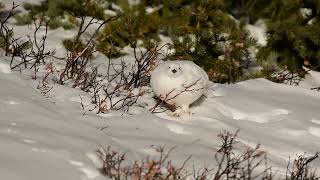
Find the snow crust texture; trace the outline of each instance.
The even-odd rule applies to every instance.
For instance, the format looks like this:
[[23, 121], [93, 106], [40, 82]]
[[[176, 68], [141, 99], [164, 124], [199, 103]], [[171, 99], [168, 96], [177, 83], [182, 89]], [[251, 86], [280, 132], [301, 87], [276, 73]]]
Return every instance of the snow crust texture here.
[[[253, 148], [259, 142], [263, 150], [267, 151], [270, 165], [275, 168], [273, 172], [285, 174], [285, 169], [289, 156], [292, 160], [298, 154], [312, 154], [320, 150], [320, 115], [319, 111], [320, 93], [316, 91], [311, 91], [310, 87], [320, 86], [320, 72], [310, 71], [305, 80], [301, 82], [301, 87], [273, 83], [265, 79], [256, 79], [229, 85], [214, 84], [209, 81], [202, 69], [187, 61], [183, 62], [177, 61], [164, 63], [155, 70], [151, 79], [151, 85], [157, 96], [165, 95], [174, 89], [176, 94], [182, 91], [196, 81], [200, 80], [191, 89], [200, 89], [192, 92], [186, 92], [168, 102], [180, 105], [191, 105], [192, 116], [174, 117], [164, 113], [153, 114], [140, 107], [133, 107], [129, 116], [120, 112], [111, 112], [107, 114], [84, 113], [81, 108], [79, 95], [84, 99], [90, 99], [91, 95], [77, 89], [54, 84], [49, 98], [43, 97], [36, 88], [40, 79], [36, 81], [31, 79], [30, 73], [11, 71], [9, 64], [10, 60], [0, 55], [0, 179], [7, 180], [101, 180], [106, 178], [99, 174], [97, 168], [102, 165], [95, 151], [101, 147], [111, 146], [114, 150], [126, 153], [127, 160], [134, 162], [158, 154], [152, 147], [160, 145], [164, 146], [168, 149], [175, 147], [169, 158], [181, 165], [191, 154], [192, 158], [186, 167], [192, 170], [192, 166], [198, 167], [211, 166], [214, 162], [213, 152], [218, 149], [221, 142], [217, 139], [217, 134], [224, 130], [234, 132], [239, 129], [239, 143]], [[47, 49], [56, 49], [58, 58], [66, 54], [61, 42], [64, 39], [73, 38], [75, 31], [67, 31], [60, 28], [49, 31]], [[32, 33], [33, 29], [26, 26], [16, 26], [14, 30], [17, 36], [25, 36]], [[98, 54], [92, 62], [100, 65], [99, 67], [107, 67], [108, 63], [105, 56]], [[155, 103], [151, 93], [149, 97], [141, 97], [140, 101], [149, 104]], [[206, 96], [199, 103], [195, 102], [204, 92], [206, 88]], [[18, 3], [25, 2], [41, 2], [37, 0], [19, 0]], [[3, 0], [5, 4], [10, 7], [12, 0]], [[125, 58], [134, 60], [133, 53]], [[171, 67], [175, 69], [177, 73], [172, 73]], [[320, 166], [318, 161], [316, 165]]]

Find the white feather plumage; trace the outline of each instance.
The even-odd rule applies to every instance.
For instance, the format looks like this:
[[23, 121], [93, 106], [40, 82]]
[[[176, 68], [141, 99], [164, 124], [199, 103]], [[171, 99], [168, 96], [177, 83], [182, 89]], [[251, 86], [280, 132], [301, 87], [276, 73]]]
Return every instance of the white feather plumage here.
[[173, 114], [178, 116], [184, 113], [189, 111], [189, 105], [191, 104], [201, 97], [206, 90], [209, 80], [207, 75], [205, 71], [201, 68], [191, 61], [166, 61], [161, 64], [152, 72], [151, 77], [150, 83], [153, 90], [156, 96], [163, 100], [167, 103], [175, 106], [178, 110]]

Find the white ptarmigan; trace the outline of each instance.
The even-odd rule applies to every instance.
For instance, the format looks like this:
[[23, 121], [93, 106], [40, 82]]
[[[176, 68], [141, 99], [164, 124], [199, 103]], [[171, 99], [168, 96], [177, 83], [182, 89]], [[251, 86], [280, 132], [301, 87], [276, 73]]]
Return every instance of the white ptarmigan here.
[[150, 81], [151, 87], [156, 96], [167, 103], [176, 107], [176, 110], [173, 114], [178, 117], [184, 113], [189, 113], [189, 106], [194, 102], [201, 97], [206, 90], [209, 80], [207, 75], [205, 71], [200, 67], [191, 61], [167, 61], [160, 64], [151, 74], [151, 79]]

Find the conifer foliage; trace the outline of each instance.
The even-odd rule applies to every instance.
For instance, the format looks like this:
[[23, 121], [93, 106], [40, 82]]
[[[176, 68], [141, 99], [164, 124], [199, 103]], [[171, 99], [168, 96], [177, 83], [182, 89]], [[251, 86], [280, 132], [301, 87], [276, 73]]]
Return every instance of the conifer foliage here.
[[175, 28], [175, 32], [171, 34], [173, 41], [173, 47], [175, 51], [174, 57], [193, 61], [204, 68], [208, 73], [210, 79], [216, 82], [228, 82], [228, 83], [237, 81], [252, 59], [248, 50], [251, 47], [255, 45], [255, 40], [249, 37], [248, 33], [243, 29], [243, 25], [232, 17], [228, 12], [227, 5], [224, 1], [214, 0], [209, 0], [205, 1], [195, 1], [190, 8], [183, 9], [188, 17], [186, 24]]
[[118, 1], [121, 11], [116, 12], [119, 14], [120, 18], [116, 21], [110, 24], [104, 28], [100, 35], [98, 39], [99, 43], [98, 46], [98, 50], [110, 57], [118, 57], [122, 55], [120, 52], [121, 48], [122, 48], [128, 45], [132, 47], [136, 47], [139, 39], [142, 41], [145, 47], [151, 47], [154, 43], [159, 42], [159, 32], [161, 28], [160, 24], [161, 24], [160, 20], [158, 17], [151, 13], [148, 14], [145, 9], [146, 5], [144, 1], [142, 1], [138, 4], [130, 5], [127, 0]]
[[[15, 16], [17, 25], [29, 24], [38, 17], [44, 15], [50, 20], [49, 27], [54, 28], [62, 27], [66, 29], [79, 26], [79, 17], [93, 17], [99, 20], [105, 20], [113, 16], [120, 17], [102, 28], [97, 37], [96, 49], [111, 58], [123, 56], [125, 52], [121, 50], [128, 45], [134, 48], [141, 46], [149, 49], [161, 42], [161, 35], [172, 39], [170, 59], [188, 60], [193, 61], [206, 70], [212, 82], [229, 83], [238, 81], [251, 77], [248, 68], [257, 61], [263, 69], [262, 72], [255, 72], [255, 77], [271, 77], [280, 72], [288, 72], [303, 77], [305, 73], [302, 66], [306, 66], [316, 70], [320, 70], [320, 0], [314, 0], [183, 0], [142, 0], [138, 1], [118, 0], [45, 0], [38, 4], [25, 3], [23, 7], [27, 10], [27, 14], [21, 13]], [[263, 46], [258, 46], [253, 38], [247, 32], [245, 26], [261, 20], [266, 23], [267, 44]], [[64, 44], [68, 50], [70, 41], [66, 40]]]
[[50, 22], [49, 26], [53, 29], [55, 28], [62, 27], [66, 29], [69, 29], [73, 27], [75, 22], [75, 17], [81, 17], [86, 16], [95, 17], [98, 19], [105, 19], [104, 8], [101, 4], [102, 1], [96, 0], [70, 0], [66, 1], [62, 0], [45, 0], [40, 3], [41, 4], [24, 3], [23, 6], [28, 12], [28, 14], [18, 15], [16, 17], [17, 22], [22, 25], [25, 24], [30, 24], [32, 20], [38, 16], [43, 14], [50, 18]]
[[[247, 67], [251, 60], [250, 54], [248, 48], [253, 46], [255, 42], [247, 33], [243, 28], [242, 24], [232, 17], [229, 13], [227, 1], [219, 0], [204, 0], [200, 1], [180, 0], [169, 1], [165, 0], [143, 0], [137, 5], [128, 6], [128, 3], [118, 2], [122, 9], [122, 15], [117, 22], [105, 28], [104, 32], [100, 35], [100, 50], [108, 55], [119, 55], [117, 48], [121, 48], [129, 44], [134, 47], [138, 40], [142, 40], [144, 46], [148, 47], [152, 43], [159, 41], [158, 34], [169, 36], [173, 42], [171, 48], [175, 50], [170, 59], [177, 59], [190, 60], [201, 66], [208, 72], [210, 79], [216, 82], [235, 82], [242, 75], [245, 68]], [[151, 8], [153, 11], [145, 11], [146, 7]]]
[[311, 66], [312, 69], [320, 70], [320, 31], [319, 33], [320, 25], [320, 1], [316, 0], [275, 0], [271, 1], [265, 0], [251, 0], [247, 3], [248, 13], [251, 21], [258, 19], [264, 19], [267, 23], [267, 32], [268, 38], [267, 45], [261, 48], [258, 54], [258, 60], [263, 61], [273, 55], [275, 60], [281, 67], [293, 72], [296, 72], [302, 69], [302, 65]]

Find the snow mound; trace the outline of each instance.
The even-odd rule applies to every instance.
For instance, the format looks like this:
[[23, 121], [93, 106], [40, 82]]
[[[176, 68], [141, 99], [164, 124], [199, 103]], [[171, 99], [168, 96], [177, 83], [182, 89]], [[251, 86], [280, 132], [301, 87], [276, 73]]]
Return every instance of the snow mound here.
[[[15, 72], [4, 76], [0, 76], [0, 83], [4, 85], [0, 89], [0, 135], [0, 162], [0, 173], [2, 179], [50, 179], [103, 179], [96, 169], [101, 163], [93, 153], [101, 146], [110, 146], [126, 153], [129, 160], [139, 160], [155, 153], [150, 149], [150, 145], [163, 145], [168, 148], [176, 146], [170, 157], [175, 161], [182, 163], [189, 155], [193, 155], [192, 163], [199, 167], [213, 162], [213, 150], [219, 147], [220, 143], [216, 135], [223, 130], [234, 131], [240, 128], [239, 141], [248, 146], [253, 146], [260, 141], [264, 150], [268, 151], [271, 164], [280, 174], [286, 170], [276, 167], [286, 167], [288, 156], [295, 157], [297, 152], [313, 153], [320, 149], [319, 145], [320, 129], [318, 108], [320, 103], [320, 93], [298, 87], [276, 84], [264, 79], [251, 80], [231, 85], [210, 84], [205, 99], [198, 103], [192, 104], [191, 109], [192, 115], [183, 117], [168, 117], [166, 113], [152, 114], [146, 111], [137, 115], [125, 116], [116, 112], [112, 112], [105, 118], [92, 113], [84, 116], [79, 102], [74, 97], [80, 94], [86, 96], [82, 91], [55, 84], [50, 101], [41, 95], [36, 89], [36, 82], [22, 79]], [[108, 127], [102, 130], [98, 127]]]
[[0, 62], [0, 73], [9, 74], [11, 73], [11, 69], [9, 65], [4, 63]]

